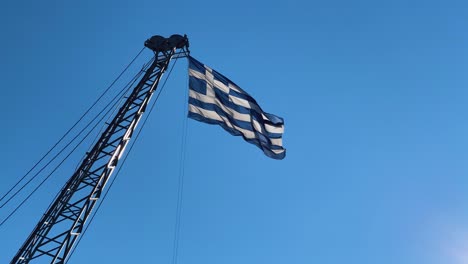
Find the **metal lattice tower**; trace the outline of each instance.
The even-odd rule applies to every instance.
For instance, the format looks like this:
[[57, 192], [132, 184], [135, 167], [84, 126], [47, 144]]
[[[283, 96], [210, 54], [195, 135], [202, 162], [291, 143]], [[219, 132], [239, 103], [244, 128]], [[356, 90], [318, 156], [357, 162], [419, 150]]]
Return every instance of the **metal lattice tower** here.
[[101, 196], [105, 187], [124, 152], [136, 128], [144, 113], [147, 106], [171, 60], [187, 56], [189, 53], [187, 36], [174, 35], [167, 39], [159, 36], [154, 36], [145, 42], [145, 46], [154, 51], [154, 58], [144, 75], [108, 125], [93, 148], [86, 155], [81, 164], [66, 183], [15, 256], [9, 264], [44, 263], [62, 264], [66, 263], [94, 208]]

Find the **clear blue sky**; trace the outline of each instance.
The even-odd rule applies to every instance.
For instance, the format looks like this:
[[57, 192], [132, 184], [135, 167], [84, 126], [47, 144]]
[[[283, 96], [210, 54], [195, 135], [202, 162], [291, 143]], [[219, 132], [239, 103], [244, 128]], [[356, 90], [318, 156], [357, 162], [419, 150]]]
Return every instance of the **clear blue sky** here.
[[[6, 191], [79, 117], [142, 47], [144, 40], [153, 35], [189, 34], [193, 56], [229, 77], [255, 97], [264, 110], [285, 118], [284, 144], [288, 152], [283, 161], [270, 160], [258, 149], [216, 127], [188, 120], [184, 196], [178, 264], [256, 264], [260, 263], [381, 264], [468, 264], [468, 88], [468, 35], [468, 4], [464, 1], [269, 1], [4, 1], [0, 10], [0, 73], [3, 113], [0, 117], [2, 138], [0, 192]], [[179, 61], [146, 127], [98, 214], [69, 263], [167, 263], [171, 261], [183, 123], [186, 115], [187, 62]], [[9, 222], [0, 228], [0, 263], [8, 263], [32, 229], [57, 191], [70, 175], [82, 154], [78, 154], [73, 164], [62, 170]], [[6, 215], [6, 209], [0, 209], [0, 220]]]

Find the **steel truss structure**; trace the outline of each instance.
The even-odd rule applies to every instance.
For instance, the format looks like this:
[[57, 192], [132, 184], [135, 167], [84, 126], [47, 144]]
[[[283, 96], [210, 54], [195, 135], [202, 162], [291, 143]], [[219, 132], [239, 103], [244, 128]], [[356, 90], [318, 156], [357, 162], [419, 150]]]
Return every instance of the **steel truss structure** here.
[[[93, 210], [101, 196], [106, 185], [119, 162], [161, 79], [172, 59], [189, 56], [187, 36], [174, 35], [167, 39], [155, 36], [145, 42], [145, 46], [153, 50], [154, 58], [141, 79], [106, 128], [92, 149], [86, 155], [81, 164], [66, 183], [15, 256], [9, 264], [44, 263], [63, 264], [67, 261]], [[157, 43], [150, 41], [156, 37]]]

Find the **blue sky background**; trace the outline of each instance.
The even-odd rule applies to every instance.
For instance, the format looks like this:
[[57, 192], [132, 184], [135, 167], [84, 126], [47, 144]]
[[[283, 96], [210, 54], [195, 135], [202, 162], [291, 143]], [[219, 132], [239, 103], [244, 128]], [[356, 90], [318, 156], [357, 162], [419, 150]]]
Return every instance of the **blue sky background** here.
[[[265, 111], [284, 117], [286, 125], [284, 141], [288, 156], [282, 161], [270, 160], [258, 149], [216, 127], [188, 120], [185, 171], [185, 183], [178, 263], [253, 263], [390, 264], [425, 263], [468, 264], [468, 136], [467, 104], [468, 36], [468, 6], [465, 1], [239, 1], [89, 1], [6, 1], [0, 9], [0, 73], [3, 113], [0, 117], [2, 138], [0, 192], [8, 190], [80, 116], [142, 47], [144, 40], [153, 35], [189, 34], [193, 56], [229, 77], [256, 98]], [[69, 263], [171, 263], [177, 192], [187, 88], [186, 60], [180, 60], [177, 64], [154, 111], [98, 214]], [[56, 175], [8, 222], [0, 228], [0, 263], [8, 263], [31, 231], [53, 197], [71, 174], [85, 149]], [[8, 213], [9, 207], [0, 209], [0, 221]]]

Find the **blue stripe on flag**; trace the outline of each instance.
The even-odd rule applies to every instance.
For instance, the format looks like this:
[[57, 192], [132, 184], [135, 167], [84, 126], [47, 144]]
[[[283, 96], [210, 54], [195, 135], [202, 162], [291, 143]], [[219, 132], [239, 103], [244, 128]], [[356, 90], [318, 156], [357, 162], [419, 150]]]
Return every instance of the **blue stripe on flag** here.
[[229, 94], [236, 97], [246, 100], [252, 103], [257, 104], [255, 100], [250, 96], [247, 94], [240, 93], [232, 89], [230, 89]]
[[199, 79], [191, 76], [189, 79], [189, 88], [201, 94], [206, 94], [207, 90], [207, 82], [204, 80]]
[[203, 73], [205, 72], [205, 68], [203, 64], [200, 62], [196, 60], [191, 57], [190, 56], [189, 61], [190, 65], [189, 66], [190, 68], [196, 70], [201, 73]]
[[284, 122], [283, 118], [279, 117], [275, 115], [264, 112], [262, 113], [271, 121], [270, 123], [274, 125], [280, 125], [284, 124]]

